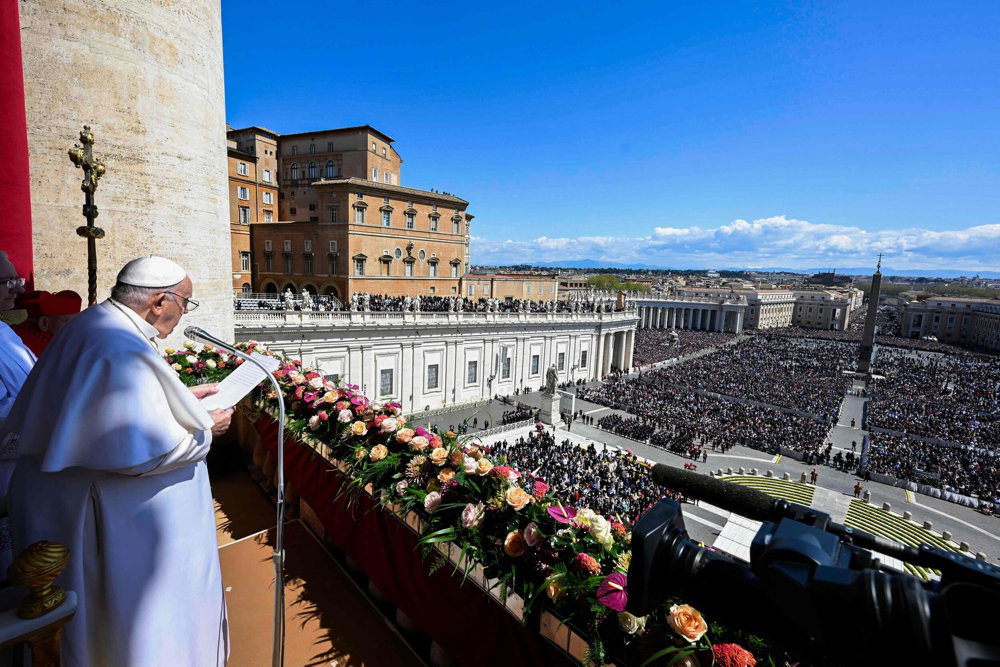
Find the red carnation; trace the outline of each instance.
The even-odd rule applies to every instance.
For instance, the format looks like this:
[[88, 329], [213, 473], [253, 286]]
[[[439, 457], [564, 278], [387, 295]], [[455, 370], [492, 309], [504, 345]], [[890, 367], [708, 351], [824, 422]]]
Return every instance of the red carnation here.
[[574, 565], [583, 573], [589, 573], [593, 575], [599, 575], [601, 572], [601, 568], [599, 562], [587, 553], [578, 553], [574, 560]]
[[715, 658], [716, 665], [720, 667], [755, 667], [756, 661], [752, 654], [738, 644], [728, 643], [730, 644], [714, 644], [712, 648]]
[[534, 495], [536, 499], [541, 500], [549, 490], [549, 486], [545, 483], [541, 481], [536, 481], [534, 487], [533, 495]]
[[322, 422], [326, 422], [328, 419], [328, 414], [326, 411], [322, 410], [317, 413], [318, 418]]

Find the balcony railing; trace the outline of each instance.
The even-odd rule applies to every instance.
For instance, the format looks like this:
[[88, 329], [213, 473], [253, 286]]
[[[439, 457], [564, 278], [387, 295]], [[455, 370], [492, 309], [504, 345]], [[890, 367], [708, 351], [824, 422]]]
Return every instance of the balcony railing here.
[[303, 326], [324, 328], [342, 326], [361, 328], [375, 326], [397, 326], [421, 324], [428, 325], [467, 325], [520, 322], [529, 323], [596, 323], [635, 322], [639, 319], [634, 312], [587, 313], [583, 312], [427, 312], [311, 311], [278, 310], [274, 311], [244, 311], [238, 310], [234, 312], [236, 328], [248, 328], [280, 326], [293, 327]]

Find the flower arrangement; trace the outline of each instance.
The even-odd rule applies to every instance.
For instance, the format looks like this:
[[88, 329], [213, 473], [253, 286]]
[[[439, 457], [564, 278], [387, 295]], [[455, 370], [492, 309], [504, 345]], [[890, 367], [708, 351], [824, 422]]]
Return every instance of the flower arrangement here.
[[[273, 414], [279, 399], [286, 402], [287, 429], [309, 446], [324, 444], [347, 476], [349, 492], [360, 493], [370, 486], [381, 505], [399, 513], [415, 512], [424, 519], [421, 538], [425, 556], [435, 559], [434, 570], [445, 562], [435, 546], [451, 544], [461, 551], [460, 565], [466, 576], [477, 565], [505, 591], [511, 591], [523, 597], [526, 611], [540, 603], [549, 605], [559, 617], [570, 619], [590, 637], [588, 660], [602, 665], [608, 655], [642, 654], [649, 657], [647, 663], [665, 657], [694, 659], [695, 654], [713, 656], [704, 618], [686, 604], [665, 605], [647, 617], [638, 618], [627, 612], [627, 572], [631, 559], [629, 527], [617, 517], [607, 518], [587, 508], [565, 506], [552, 493], [546, 481], [491, 459], [488, 451], [450, 431], [440, 433], [410, 426], [398, 403], [369, 401], [354, 385], [340, 386], [298, 361], [287, 360], [274, 372], [283, 396], [266, 386], [259, 390], [258, 405]], [[196, 376], [195, 361], [179, 369], [180, 376]], [[259, 345], [247, 344], [247, 350], [272, 354]]]
[[189, 386], [220, 381], [239, 365], [243, 363], [243, 360], [231, 354], [219, 350], [209, 345], [200, 345], [187, 341], [180, 350], [166, 348], [164, 357], [167, 363], [177, 372], [179, 377], [184, 384]]

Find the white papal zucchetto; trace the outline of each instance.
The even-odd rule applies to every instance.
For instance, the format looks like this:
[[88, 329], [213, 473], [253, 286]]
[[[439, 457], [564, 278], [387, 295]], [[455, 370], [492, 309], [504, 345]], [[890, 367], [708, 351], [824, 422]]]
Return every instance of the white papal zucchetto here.
[[122, 268], [117, 277], [117, 282], [139, 287], [157, 288], [174, 286], [182, 281], [187, 274], [183, 268], [173, 261], [163, 257], [150, 255], [135, 259], [129, 262]]

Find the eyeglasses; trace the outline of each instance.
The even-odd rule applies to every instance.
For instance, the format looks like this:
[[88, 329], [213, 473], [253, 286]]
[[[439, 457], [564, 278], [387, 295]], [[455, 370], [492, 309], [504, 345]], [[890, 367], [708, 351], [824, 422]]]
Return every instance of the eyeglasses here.
[[23, 287], [26, 282], [26, 278], [22, 277], [13, 277], [15, 278], [0, 279], [0, 281], [3, 281], [8, 289], [12, 289], [17, 286]]
[[194, 311], [200, 304], [194, 300], [175, 293], [167, 291], [166, 294], [170, 294], [182, 300], [182, 308], [188, 312]]

